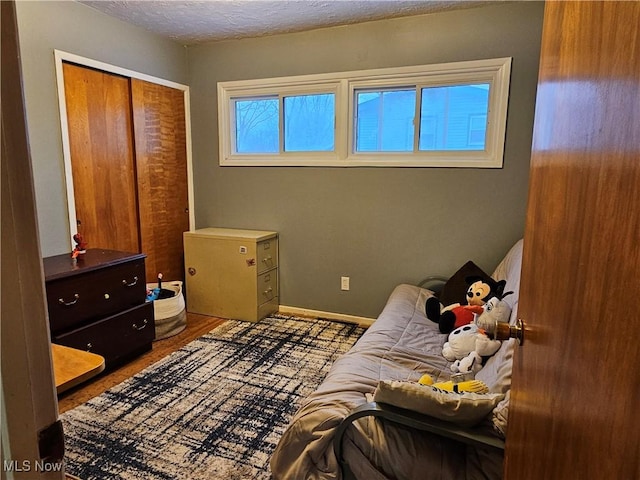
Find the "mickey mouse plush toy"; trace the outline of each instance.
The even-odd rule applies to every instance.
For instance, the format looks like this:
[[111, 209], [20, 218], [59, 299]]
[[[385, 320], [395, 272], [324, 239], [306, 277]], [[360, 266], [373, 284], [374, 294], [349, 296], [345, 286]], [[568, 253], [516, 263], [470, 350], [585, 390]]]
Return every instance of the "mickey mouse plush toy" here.
[[490, 279], [485, 279], [475, 276], [471, 276], [464, 279], [469, 286], [466, 293], [466, 305], [456, 303], [443, 307], [437, 297], [430, 297], [426, 300], [425, 309], [427, 318], [438, 324], [440, 332], [447, 335], [455, 329], [473, 322], [474, 318], [474, 313], [479, 314], [483, 312], [482, 306], [491, 298], [495, 296], [501, 298], [506, 284], [505, 280], [497, 281]]

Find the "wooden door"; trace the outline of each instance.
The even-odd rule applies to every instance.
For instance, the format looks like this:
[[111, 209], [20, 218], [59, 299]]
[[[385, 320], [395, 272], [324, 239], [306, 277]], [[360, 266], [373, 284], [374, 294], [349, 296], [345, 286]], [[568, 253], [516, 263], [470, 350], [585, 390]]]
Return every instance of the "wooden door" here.
[[128, 78], [68, 63], [63, 63], [65, 93], [76, 217], [78, 222], [77, 231], [81, 233], [90, 248], [102, 248], [134, 252], [140, 251], [132, 127], [130, 90]]
[[638, 345], [639, 313], [633, 305], [638, 297], [640, 277], [640, 2], [547, 2], [545, 12], [526, 228], [519, 314], [528, 324], [524, 345], [516, 351], [506, 452], [505, 477], [512, 480], [594, 479], [640, 479], [640, 349]]
[[63, 467], [64, 439], [58, 413], [46, 311], [46, 301], [39, 243], [32, 169], [25, 115], [23, 83], [15, 1], [1, 1], [0, 5], [1, 39], [1, 75], [0, 129], [1, 133], [0, 180], [2, 231], [0, 290], [2, 298], [0, 305], [2, 343], [0, 351], [2, 389], [0, 410], [2, 417], [1, 447], [2, 453], [2, 479], [29, 480], [64, 480], [64, 469], [37, 468], [39, 459], [48, 458], [40, 465]]
[[141, 245], [142, 251], [148, 255], [146, 264], [147, 278], [150, 282], [161, 272], [166, 280], [178, 280], [184, 277], [183, 244], [182, 233], [189, 230], [187, 167], [184, 93], [180, 90], [131, 78], [131, 83], [135, 138], [137, 181], [139, 204]]

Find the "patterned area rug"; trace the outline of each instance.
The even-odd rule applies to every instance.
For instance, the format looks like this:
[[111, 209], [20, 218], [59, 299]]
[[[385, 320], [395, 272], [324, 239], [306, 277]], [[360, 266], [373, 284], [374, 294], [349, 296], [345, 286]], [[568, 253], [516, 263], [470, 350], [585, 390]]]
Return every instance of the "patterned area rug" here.
[[289, 421], [304, 399], [324, 378], [335, 359], [350, 348], [365, 330], [355, 325], [324, 320], [311, 320], [275, 315], [255, 324], [236, 321], [229, 321], [119, 385], [86, 403], [61, 415], [65, 431], [67, 471], [85, 480], [126, 479], [206, 480], [270, 479], [269, 459]]

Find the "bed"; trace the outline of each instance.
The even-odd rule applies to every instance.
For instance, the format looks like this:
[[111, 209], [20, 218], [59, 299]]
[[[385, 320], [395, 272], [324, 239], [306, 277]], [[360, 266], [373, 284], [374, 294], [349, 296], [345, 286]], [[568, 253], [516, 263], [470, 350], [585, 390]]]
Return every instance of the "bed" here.
[[[499, 397], [479, 423], [471, 428], [436, 419], [374, 400], [379, 383], [390, 381], [415, 384], [422, 375], [429, 374], [436, 382], [449, 380], [451, 376], [450, 363], [442, 355], [442, 347], [447, 338], [425, 314], [426, 298], [435, 294], [432, 290], [403, 283], [395, 288], [378, 318], [350, 351], [337, 360], [321, 385], [305, 400], [281, 438], [271, 460], [272, 475], [275, 480], [296, 480], [353, 478], [370, 480], [426, 478], [449, 479], [498, 479], [502, 477], [503, 452], [508, 410], [514, 339], [505, 340], [496, 354], [489, 358], [475, 377], [485, 383], [494, 397]], [[504, 298], [512, 309], [510, 324], [516, 320], [522, 251], [522, 239], [507, 254], [491, 276], [496, 280], [506, 279], [506, 290], [516, 292]]]

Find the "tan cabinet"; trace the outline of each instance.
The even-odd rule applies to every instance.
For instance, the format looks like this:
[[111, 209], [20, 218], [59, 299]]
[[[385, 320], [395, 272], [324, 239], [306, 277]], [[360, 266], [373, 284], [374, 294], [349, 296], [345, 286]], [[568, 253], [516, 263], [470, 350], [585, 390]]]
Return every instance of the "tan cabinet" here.
[[193, 313], [255, 322], [278, 310], [278, 236], [276, 232], [266, 231], [213, 228], [205, 228], [184, 233], [187, 310]]

